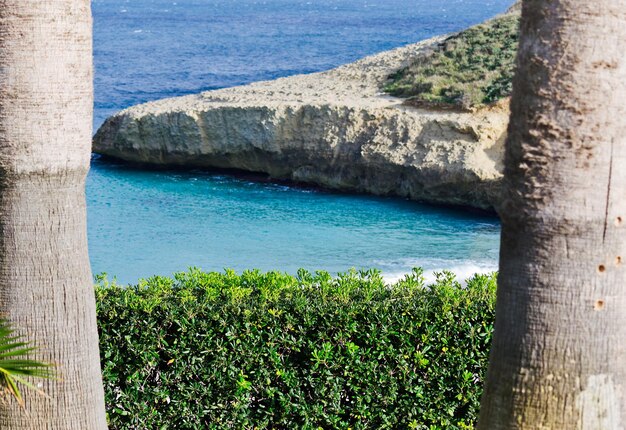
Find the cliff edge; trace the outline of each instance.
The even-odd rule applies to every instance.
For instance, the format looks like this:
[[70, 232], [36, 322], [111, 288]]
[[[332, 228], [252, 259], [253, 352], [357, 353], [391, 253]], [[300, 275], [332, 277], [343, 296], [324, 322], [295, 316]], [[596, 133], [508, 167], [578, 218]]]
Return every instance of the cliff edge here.
[[404, 100], [384, 94], [381, 90], [390, 75], [426, 53], [444, 38], [435, 38], [426, 41], [371, 56], [326, 72], [302, 75], [147, 103], [129, 108], [109, 118], [96, 133], [93, 143], [94, 152], [138, 163], [209, 168], [225, 168], [266, 173], [275, 178], [315, 184], [332, 189], [403, 197], [420, 201], [467, 206], [491, 210], [498, 200], [502, 171], [503, 144], [509, 113], [507, 100], [471, 112], [427, 109], [402, 104]]

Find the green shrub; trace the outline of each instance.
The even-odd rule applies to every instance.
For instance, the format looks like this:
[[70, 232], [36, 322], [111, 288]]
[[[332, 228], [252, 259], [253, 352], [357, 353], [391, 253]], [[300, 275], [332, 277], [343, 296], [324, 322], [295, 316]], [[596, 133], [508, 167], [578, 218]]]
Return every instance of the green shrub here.
[[508, 96], [511, 92], [518, 43], [519, 23], [519, 13], [515, 12], [500, 16], [484, 23], [470, 28], [446, 39], [432, 50], [416, 59], [411, 65], [393, 74], [384, 89], [394, 96], [409, 98], [407, 103], [419, 106], [446, 108], [446, 106], [467, 109], [486, 105]]
[[111, 429], [256, 429], [367, 429], [401, 428], [422, 429], [472, 429], [477, 416], [494, 317], [495, 275], [477, 275], [462, 287], [449, 272], [440, 273], [435, 284], [425, 287], [421, 269], [392, 286], [386, 286], [378, 271], [352, 272], [333, 277], [323, 271], [313, 274], [301, 270], [296, 277], [274, 272], [206, 273], [193, 269], [170, 278], [153, 277], [135, 286], [118, 286], [101, 277], [97, 290], [98, 313], [104, 382]]

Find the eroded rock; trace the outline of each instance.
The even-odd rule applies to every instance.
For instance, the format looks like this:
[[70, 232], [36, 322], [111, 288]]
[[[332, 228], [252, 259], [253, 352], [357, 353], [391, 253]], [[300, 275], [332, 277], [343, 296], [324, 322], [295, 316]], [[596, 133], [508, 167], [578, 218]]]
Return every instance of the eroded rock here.
[[125, 110], [109, 118], [94, 137], [94, 152], [134, 162], [209, 168], [227, 168], [266, 173], [275, 178], [305, 182], [334, 189], [403, 197], [424, 201], [492, 209], [499, 198], [504, 137], [508, 120], [508, 101], [474, 112], [433, 111], [403, 106], [402, 100], [379, 93], [388, 75], [441, 39], [431, 40], [375, 55], [326, 72], [297, 76], [142, 104]]

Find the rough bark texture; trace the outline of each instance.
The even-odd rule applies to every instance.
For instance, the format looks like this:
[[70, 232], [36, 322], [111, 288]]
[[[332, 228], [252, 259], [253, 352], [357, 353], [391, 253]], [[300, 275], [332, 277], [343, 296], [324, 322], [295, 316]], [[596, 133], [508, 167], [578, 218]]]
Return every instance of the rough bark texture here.
[[626, 277], [623, 263], [626, 256], [626, 68], [624, 45], [626, 38], [626, 0], [526, 0], [523, 5], [520, 48], [505, 158], [505, 193], [501, 207], [502, 233], [496, 326], [479, 427], [486, 430], [511, 429], [626, 429]]
[[0, 314], [9, 318], [18, 330], [39, 347], [35, 359], [56, 363], [59, 380], [38, 382], [49, 398], [25, 390], [25, 408], [21, 409], [14, 403], [0, 403], [0, 428], [4, 430], [17, 429], [105, 429], [106, 425], [100, 372], [94, 298], [87, 249], [84, 183], [89, 164], [91, 135], [92, 85], [91, 17], [89, 0], [0, 0]]

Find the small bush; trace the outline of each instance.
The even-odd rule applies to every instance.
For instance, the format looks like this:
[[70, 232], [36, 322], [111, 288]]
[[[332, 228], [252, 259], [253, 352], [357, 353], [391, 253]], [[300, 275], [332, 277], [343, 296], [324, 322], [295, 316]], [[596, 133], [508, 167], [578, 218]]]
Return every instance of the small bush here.
[[266, 429], [399, 429], [472, 429], [477, 416], [494, 317], [495, 275], [477, 275], [462, 287], [449, 272], [440, 273], [435, 284], [425, 287], [421, 270], [416, 270], [394, 286], [386, 286], [378, 271], [352, 272], [333, 277], [323, 271], [313, 274], [301, 270], [296, 277], [276, 272], [206, 273], [197, 270], [176, 274], [173, 279], [155, 276], [135, 286], [119, 286], [100, 279], [97, 290], [101, 353], [110, 429]]
[[409, 66], [393, 74], [384, 89], [394, 96], [408, 98], [407, 104], [431, 107], [454, 107], [462, 109], [471, 109], [492, 103], [510, 95], [515, 65], [515, 60], [518, 44], [519, 22], [519, 12], [512, 12], [468, 29], [446, 39], [431, 51], [419, 57]]

